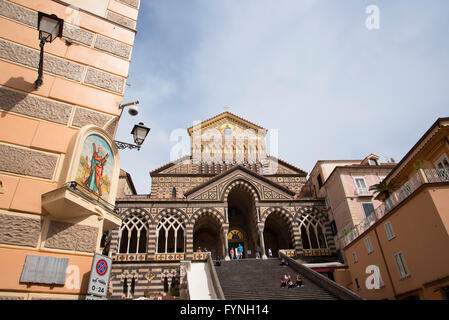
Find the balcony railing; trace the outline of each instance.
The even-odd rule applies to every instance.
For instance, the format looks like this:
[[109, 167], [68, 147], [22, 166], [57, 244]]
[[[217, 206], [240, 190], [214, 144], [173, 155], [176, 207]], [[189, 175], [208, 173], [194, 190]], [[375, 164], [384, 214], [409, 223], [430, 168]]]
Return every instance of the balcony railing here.
[[356, 194], [360, 196], [372, 196], [372, 194], [369, 190], [368, 188], [357, 187], [356, 190]]
[[449, 182], [449, 169], [421, 169], [414, 175], [379, 206], [374, 210], [373, 210], [369, 216], [354, 227], [344, 236], [345, 244], [348, 245], [372, 226], [375, 222], [383, 217], [395, 207], [410, 196], [411, 194], [423, 184], [428, 183]]

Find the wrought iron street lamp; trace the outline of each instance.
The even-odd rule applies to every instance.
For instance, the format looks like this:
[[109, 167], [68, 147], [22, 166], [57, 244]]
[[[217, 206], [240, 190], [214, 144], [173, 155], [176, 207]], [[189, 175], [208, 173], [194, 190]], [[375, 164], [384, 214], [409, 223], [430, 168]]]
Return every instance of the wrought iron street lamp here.
[[44, 46], [46, 42], [51, 42], [57, 37], [62, 37], [63, 27], [64, 21], [53, 14], [49, 15], [38, 11], [38, 22], [37, 27], [39, 31], [40, 47], [40, 56], [38, 72], [38, 78], [34, 83], [36, 91], [43, 83], [43, 79], [42, 81], [43, 73]]
[[131, 132], [134, 138], [134, 143], [135, 141], [136, 145], [131, 144], [115, 140], [114, 141], [118, 149], [125, 149], [127, 148], [132, 149], [136, 149], [139, 151], [141, 146], [145, 140], [146, 137], [151, 129], [150, 128], [145, 126], [141, 121], [140, 123], [135, 125]]

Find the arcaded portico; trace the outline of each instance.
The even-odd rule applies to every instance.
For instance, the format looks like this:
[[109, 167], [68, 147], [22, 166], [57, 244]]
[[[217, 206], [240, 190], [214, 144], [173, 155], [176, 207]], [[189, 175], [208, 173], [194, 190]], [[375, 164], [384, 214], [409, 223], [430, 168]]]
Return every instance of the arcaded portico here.
[[[123, 225], [112, 234], [111, 251], [115, 262], [112, 273], [113, 297], [141, 296], [146, 291], [162, 291], [166, 280], [178, 275], [180, 262], [184, 260], [202, 260], [206, 256], [196, 251], [207, 249], [214, 258], [231, 259], [229, 252], [240, 244], [243, 248], [243, 258], [257, 258], [266, 259], [268, 248], [276, 256], [279, 249], [289, 249], [290, 254], [300, 256], [305, 255], [326, 256], [336, 253], [323, 199], [315, 198], [311, 188], [306, 184], [306, 172], [279, 159], [266, 155], [264, 139], [267, 130], [229, 113], [225, 112], [200, 124], [199, 128], [188, 128], [192, 138], [192, 156], [185, 157], [151, 172], [152, 182], [152, 191], [150, 195], [128, 197], [119, 199], [117, 205], [123, 218]], [[251, 146], [252, 136], [234, 140], [231, 146], [227, 145], [229, 135], [249, 129], [262, 133]], [[204, 139], [204, 135], [211, 129], [223, 136], [223, 141]], [[198, 150], [212, 154], [212, 158], [196, 158]], [[203, 138], [196, 140], [195, 129], [201, 129]], [[251, 149], [258, 155], [251, 159]], [[222, 159], [217, 159], [217, 153]]]

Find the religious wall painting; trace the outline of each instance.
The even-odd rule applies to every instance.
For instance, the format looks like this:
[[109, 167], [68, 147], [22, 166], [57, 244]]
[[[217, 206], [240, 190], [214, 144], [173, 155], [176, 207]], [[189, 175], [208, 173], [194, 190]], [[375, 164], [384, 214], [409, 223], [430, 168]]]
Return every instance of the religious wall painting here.
[[91, 192], [107, 201], [110, 193], [111, 185], [111, 180], [113, 175], [114, 163], [114, 157], [110, 146], [101, 136], [93, 134], [87, 137], [84, 142], [80, 157], [79, 164], [75, 181], [87, 189]]

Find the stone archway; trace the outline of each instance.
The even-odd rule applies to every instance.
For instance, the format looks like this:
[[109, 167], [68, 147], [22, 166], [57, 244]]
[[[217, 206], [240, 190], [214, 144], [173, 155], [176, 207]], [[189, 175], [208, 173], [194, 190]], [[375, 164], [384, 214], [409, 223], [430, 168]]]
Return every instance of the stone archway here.
[[[258, 240], [257, 218], [257, 214], [254, 195], [245, 184], [236, 184], [227, 194], [229, 230], [240, 230], [245, 238], [242, 240], [243, 250], [243, 258], [256, 258], [256, 251], [260, 251]], [[227, 243], [230, 249], [235, 243], [232, 241]]]
[[212, 258], [214, 259], [218, 257], [222, 259], [225, 257], [224, 251], [223, 234], [222, 227], [220, 223], [214, 216], [210, 215], [201, 215], [196, 221], [193, 230], [193, 249], [195, 253], [200, 247], [203, 252], [206, 249], [211, 252]]
[[274, 257], [278, 256], [278, 251], [281, 249], [294, 249], [294, 238], [292, 232], [291, 220], [287, 219], [285, 215], [280, 215], [278, 211], [274, 211], [268, 215], [265, 220], [263, 234], [264, 240], [265, 250], [271, 249], [273, 256]]

